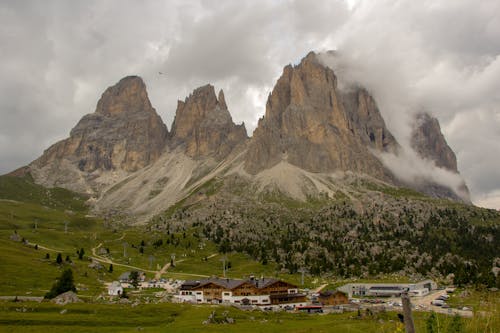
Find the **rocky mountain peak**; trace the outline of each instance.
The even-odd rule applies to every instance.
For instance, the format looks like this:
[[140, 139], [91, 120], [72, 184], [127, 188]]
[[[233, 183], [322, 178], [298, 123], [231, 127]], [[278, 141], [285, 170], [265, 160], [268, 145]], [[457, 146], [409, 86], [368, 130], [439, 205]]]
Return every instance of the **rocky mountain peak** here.
[[354, 88], [349, 92], [340, 91], [337, 87], [337, 79], [332, 69], [322, 64], [315, 52], [310, 52], [297, 66], [287, 65], [284, 69], [267, 101], [265, 117], [261, 118], [249, 146], [245, 167], [248, 172], [254, 174], [271, 167], [281, 161], [285, 161], [308, 171], [317, 172], [350, 171], [368, 174], [381, 179], [391, 178], [390, 174], [376, 157], [371, 153], [370, 149], [385, 151], [395, 149], [398, 145], [387, 129], [373, 98], [364, 89]]
[[145, 84], [141, 78], [137, 76], [127, 76], [119, 81], [117, 84], [106, 89], [97, 104], [95, 113], [103, 115], [111, 116], [126, 112], [126, 113], [137, 112], [149, 112], [153, 109], [148, 97]]
[[224, 93], [222, 89], [219, 92], [218, 97], [218, 101], [221, 109], [225, 109], [226, 111], [228, 108], [225, 99]]
[[416, 119], [411, 138], [411, 144], [413, 149], [423, 158], [425, 158], [435, 162], [436, 166], [458, 173], [456, 156], [453, 151], [448, 145], [440, 129], [439, 121], [434, 117], [426, 113], [420, 113], [415, 116]]
[[229, 112], [226, 103], [223, 91], [219, 91], [219, 97], [216, 96], [214, 87], [209, 84], [196, 89], [183, 101], [179, 101], [174, 121], [172, 127], [172, 132], [171, 139], [174, 146], [184, 145], [186, 154], [191, 157], [196, 158], [210, 155], [220, 160], [229, 154], [237, 145], [245, 142], [247, 138], [246, 130], [244, 125], [235, 125]]
[[30, 166], [33, 174], [38, 177], [39, 182], [50, 186], [62, 184], [72, 188], [71, 183], [81, 178], [77, 175], [79, 171], [87, 174], [97, 171], [120, 169], [126, 171], [134, 171], [144, 167], [157, 160], [165, 147], [168, 134], [167, 128], [150, 103], [144, 82], [139, 76], [129, 76], [121, 80], [116, 84], [106, 89], [97, 104], [95, 112], [84, 116], [70, 132], [70, 137], [55, 144], [46, 150], [41, 157], [33, 162]]

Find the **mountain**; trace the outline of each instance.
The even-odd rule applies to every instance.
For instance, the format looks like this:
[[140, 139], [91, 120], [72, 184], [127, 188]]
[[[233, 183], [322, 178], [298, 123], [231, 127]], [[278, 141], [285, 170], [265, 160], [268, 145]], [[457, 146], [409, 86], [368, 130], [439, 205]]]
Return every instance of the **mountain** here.
[[[260, 119], [252, 137], [248, 138], [244, 124], [236, 125], [233, 121], [222, 90], [217, 95], [213, 86], [209, 84], [197, 88], [183, 101], [179, 101], [170, 133], [150, 103], [144, 82], [137, 76], [126, 77], [103, 93], [94, 113], [84, 116], [71, 132], [70, 137], [55, 144], [26, 168], [18, 170], [17, 174], [30, 173], [36, 182], [45, 186], [58, 186], [90, 194], [93, 198], [89, 201], [97, 212], [121, 212], [129, 216], [147, 220], [188, 197], [190, 203], [223, 199], [209, 196], [199, 189], [209, 183], [242, 184], [256, 193], [253, 200], [258, 200], [259, 193], [279, 193], [292, 199], [304, 201], [311, 197], [324, 196], [331, 198], [341, 195], [352, 199], [376, 187], [409, 187], [433, 196], [468, 202], [468, 191], [463, 195], [430, 179], [424, 179], [418, 183], [409, 183], [397, 178], [380, 158], [380, 154], [399, 154], [401, 147], [386, 125], [374, 97], [363, 86], [339, 87], [336, 76], [332, 69], [322, 63], [317, 53], [311, 52], [296, 65], [286, 65], [267, 100], [265, 116]], [[413, 148], [421, 158], [433, 161], [437, 167], [458, 174], [456, 157], [444, 139], [437, 120], [428, 115], [421, 115], [416, 119], [412, 137]], [[231, 193], [235, 188], [217, 186]]]
[[199, 158], [212, 155], [219, 161], [226, 157], [237, 145], [245, 143], [247, 139], [247, 134], [244, 124], [240, 125], [235, 125], [228, 110], [225, 100], [223, 91], [220, 90], [218, 99], [217, 99], [213, 85], [205, 85], [195, 90], [184, 102], [178, 100], [178, 104], [174, 121], [172, 126], [171, 141], [171, 146], [184, 145], [186, 155], [193, 158]]
[[389, 180], [393, 177], [390, 173], [370, 150], [394, 152], [399, 145], [387, 128], [374, 100], [364, 89], [358, 88], [344, 94], [337, 89], [337, 79], [333, 71], [320, 63], [315, 53], [311, 52], [296, 66], [287, 65], [267, 101], [265, 117], [261, 118], [250, 143], [244, 169], [253, 174], [272, 167], [281, 161], [285, 161], [300, 168], [311, 172], [320, 173], [339, 171], [349, 171], [370, 175], [378, 179]]
[[440, 128], [439, 121], [435, 118], [426, 113], [417, 113], [411, 138], [411, 144], [415, 151], [423, 158], [434, 161], [437, 167], [444, 168], [453, 172], [458, 173], [456, 156], [452, 150], [448, 145]]
[[80, 192], [92, 192], [95, 187], [94, 181], [105, 171], [120, 170], [124, 172], [131, 172], [141, 169], [157, 160], [165, 148], [168, 132], [166, 127], [150, 103], [143, 80], [136, 76], [130, 76], [122, 79], [115, 85], [106, 89], [97, 104], [95, 112], [84, 116], [70, 132], [70, 137], [53, 145], [44, 152], [42, 156], [30, 164], [30, 170], [36, 182], [48, 186], [61, 186]]
[[[421, 158], [432, 161], [436, 167], [449, 171], [454, 174], [459, 175], [456, 156], [452, 149], [448, 145], [445, 138], [440, 129], [439, 120], [427, 113], [424, 112], [416, 114], [410, 143], [412, 147]], [[454, 190], [425, 180], [423, 183], [416, 185], [416, 189], [437, 197], [445, 197], [461, 201], [470, 202], [469, 196], [470, 196], [468, 188], [464, 181], [459, 185], [458, 189]]]

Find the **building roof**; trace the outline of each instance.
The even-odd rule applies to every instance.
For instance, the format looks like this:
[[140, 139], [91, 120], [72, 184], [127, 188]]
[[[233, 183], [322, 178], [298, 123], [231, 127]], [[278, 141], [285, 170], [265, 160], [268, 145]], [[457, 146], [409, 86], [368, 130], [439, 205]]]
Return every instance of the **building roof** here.
[[187, 290], [200, 287], [207, 285], [211, 283], [222, 287], [226, 289], [232, 289], [244, 283], [246, 281], [242, 280], [226, 279], [215, 277], [212, 278], [195, 281], [191, 280], [186, 281], [181, 285], [181, 289], [183, 290]]
[[373, 286], [368, 289], [371, 291], [375, 290], [386, 291], [402, 291], [407, 288], [404, 288], [400, 286]]
[[260, 289], [265, 288], [275, 283], [281, 281], [273, 278], [262, 278], [260, 279], [250, 279], [245, 282], [247, 282], [253, 284], [256, 288]]
[[262, 289], [267, 287], [275, 283], [281, 281], [273, 278], [250, 279], [244, 280], [240, 280], [225, 278], [212, 277], [212, 278], [201, 280], [196, 281], [192, 280], [185, 281], [181, 286], [181, 290], [188, 290], [204, 286], [208, 284], [212, 283], [221, 287], [225, 289], [231, 290], [242, 285], [242, 284], [247, 283], [251, 284], [258, 289]]
[[116, 281], [114, 281], [109, 285], [108, 289], [113, 289], [120, 288], [122, 287], [120, 282]]

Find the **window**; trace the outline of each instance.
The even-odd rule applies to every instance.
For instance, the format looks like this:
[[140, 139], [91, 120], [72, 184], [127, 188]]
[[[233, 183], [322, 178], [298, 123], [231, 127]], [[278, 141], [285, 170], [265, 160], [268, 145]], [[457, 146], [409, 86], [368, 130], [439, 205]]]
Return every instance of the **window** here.
[[259, 301], [255, 300], [250, 301], [253, 303], [257, 303]]
[[195, 293], [198, 295], [201, 295], [202, 293], [203, 292], [199, 291]]
[[230, 292], [224, 292], [223, 295], [226, 296], [230, 296]]

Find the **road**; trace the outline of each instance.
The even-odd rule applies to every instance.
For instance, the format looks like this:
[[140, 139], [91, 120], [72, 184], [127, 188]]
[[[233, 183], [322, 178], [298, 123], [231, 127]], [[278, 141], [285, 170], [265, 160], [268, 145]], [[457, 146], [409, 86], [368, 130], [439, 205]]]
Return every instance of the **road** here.
[[[453, 308], [444, 308], [437, 306], [431, 305], [431, 302], [441, 296], [447, 294], [445, 290], [437, 290], [431, 291], [428, 295], [421, 297], [412, 297], [410, 298], [412, 305], [415, 305], [414, 311], [432, 311], [437, 313], [448, 314], [457, 314], [463, 317], [473, 317], [473, 311], [466, 311]], [[401, 302], [401, 298], [393, 298], [387, 301]]]

